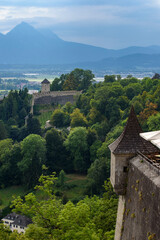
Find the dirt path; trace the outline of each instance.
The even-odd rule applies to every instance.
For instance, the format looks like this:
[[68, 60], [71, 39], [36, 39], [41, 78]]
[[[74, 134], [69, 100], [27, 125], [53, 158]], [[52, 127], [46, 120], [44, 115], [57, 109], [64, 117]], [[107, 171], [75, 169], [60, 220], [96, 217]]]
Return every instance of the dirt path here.
[[75, 180], [86, 180], [87, 178], [87, 176], [86, 175], [74, 174], [67, 174], [66, 177], [70, 179], [65, 182], [71, 182]]

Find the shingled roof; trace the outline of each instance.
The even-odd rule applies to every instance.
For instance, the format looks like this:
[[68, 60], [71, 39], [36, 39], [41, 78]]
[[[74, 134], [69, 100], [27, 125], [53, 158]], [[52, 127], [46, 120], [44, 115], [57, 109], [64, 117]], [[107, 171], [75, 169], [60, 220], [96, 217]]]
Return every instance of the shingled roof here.
[[5, 220], [10, 220], [14, 221], [12, 223], [13, 225], [17, 225], [23, 227], [27, 227], [29, 223], [30, 225], [32, 222], [33, 221], [29, 218], [23, 215], [20, 215], [15, 213], [11, 213], [9, 214], [2, 219]]
[[50, 83], [46, 78], [40, 83], [43, 84], [50, 84]]
[[135, 113], [133, 106], [132, 106], [128, 120], [126, 125], [122, 133], [113, 143], [109, 145], [109, 149], [115, 154], [126, 154], [130, 153], [135, 154], [138, 152], [145, 153], [143, 154], [154, 153], [159, 152], [159, 149], [153, 145], [153, 144], [148, 141], [147, 141], [140, 136], [140, 132], [141, 134], [143, 132], [141, 128]]

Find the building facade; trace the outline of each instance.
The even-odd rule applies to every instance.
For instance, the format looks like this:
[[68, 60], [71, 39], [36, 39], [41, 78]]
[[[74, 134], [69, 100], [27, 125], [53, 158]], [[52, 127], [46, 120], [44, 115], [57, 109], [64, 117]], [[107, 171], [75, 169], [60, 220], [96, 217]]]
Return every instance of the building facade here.
[[28, 225], [32, 223], [31, 219], [25, 216], [20, 215], [15, 213], [11, 213], [9, 214], [2, 219], [3, 223], [10, 228], [12, 232], [15, 230], [19, 232], [17, 233], [24, 233]]

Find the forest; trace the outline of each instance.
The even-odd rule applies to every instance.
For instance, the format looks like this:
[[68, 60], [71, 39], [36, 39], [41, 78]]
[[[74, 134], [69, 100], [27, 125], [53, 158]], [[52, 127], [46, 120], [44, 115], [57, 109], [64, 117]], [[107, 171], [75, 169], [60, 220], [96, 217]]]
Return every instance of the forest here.
[[[14, 199], [12, 202], [10, 211], [12, 210], [31, 217], [33, 222], [27, 229], [25, 234], [12, 233], [1, 224], [0, 231], [0, 235], [5, 239], [79, 239], [113, 240], [116, 217], [117, 205], [117, 196], [114, 194], [109, 181], [110, 173], [110, 153], [108, 147], [122, 132], [127, 120], [131, 106], [133, 106], [143, 130], [146, 131], [159, 130], [160, 124], [160, 81], [158, 73], [152, 78], [146, 77], [141, 80], [130, 75], [122, 79], [120, 75], [104, 75], [104, 82], [97, 82], [93, 81], [94, 74], [90, 70], [76, 69], [67, 74], [63, 74], [52, 82], [51, 87], [51, 91], [64, 90], [82, 90], [82, 94], [76, 100], [75, 104], [67, 103], [63, 106], [59, 105], [53, 105], [49, 120], [51, 125], [49, 128], [42, 127], [38, 117], [45, 115], [50, 106], [35, 106], [34, 115], [30, 114], [31, 97], [26, 89], [10, 91], [8, 97], [4, 98], [0, 103], [0, 175], [1, 189], [16, 185], [21, 185], [27, 190], [28, 194]], [[71, 173], [80, 174], [87, 177], [87, 181], [84, 187], [84, 193], [82, 197], [73, 201], [67, 198], [63, 191], [67, 186], [65, 182], [66, 175]], [[39, 200], [36, 194], [37, 190], [43, 192], [43, 198]]]

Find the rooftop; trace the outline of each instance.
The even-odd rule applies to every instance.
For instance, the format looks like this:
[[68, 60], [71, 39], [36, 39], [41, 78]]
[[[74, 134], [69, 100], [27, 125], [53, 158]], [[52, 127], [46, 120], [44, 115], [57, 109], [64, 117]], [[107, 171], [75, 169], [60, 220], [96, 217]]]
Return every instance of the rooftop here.
[[17, 225], [22, 227], [26, 227], [33, 222], [32, 221], [30, 218], [29, 218], [25, 216], [14, 213], [11, 213], [9, 214], [2, 219], [5, 220], [11, 220], [13, 221], [12, 224]]
[[140, 136], [146, 140], [149, 141], [154, 145], [160, 149], [160, 131], [151, 131], [153, 132], [149, 132], [141, 133]]
[[43, 84], [50, 84], [50, 83], [46, 78], [40, 83]]
[[109, 149], [115, 154], [135, 154], [138, 152], [140, 152], [144, 154], [156, 153], [159, 152], [159, 149], [149, 141], [148, 141], [140, 136], [140, 133], [142, 133], [142, 130], [139, 123], [134, 110], [133, 106], [132, 106], [128, 119], [127, 123], [122, 133], [113, 143], [109, 145]]

